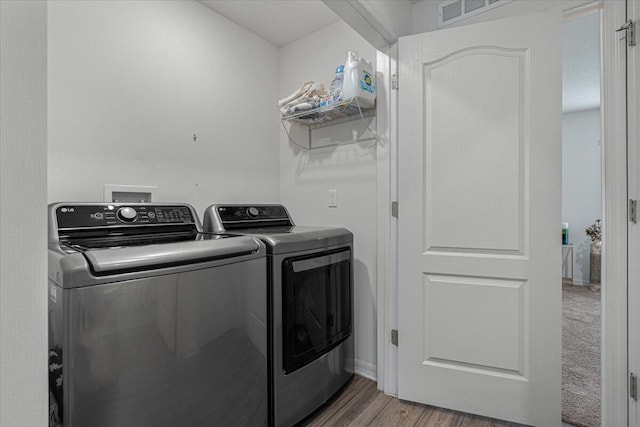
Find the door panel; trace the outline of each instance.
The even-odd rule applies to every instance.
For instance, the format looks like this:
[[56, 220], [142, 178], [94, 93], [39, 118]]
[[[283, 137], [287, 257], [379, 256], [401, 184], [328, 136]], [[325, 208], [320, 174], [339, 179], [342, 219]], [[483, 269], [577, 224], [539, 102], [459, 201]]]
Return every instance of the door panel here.
[[[500, 371], [520, 376], [524, 375], [524, 363], [523, 359], [525, 339], [524, 328], [525, 282], [520, 281], [488, 279], [480, 277], [425, 275], [425, 285], [423, 313], [429, 313], [429, 319], [424, 326], [426, 334], [424, 343], [428, 343], [424, 356], [425, 363], [433, 362], [442, 366], [448, 363], [459, 368], [467, 366], [475, 370]], [[491, 340], [487, 340], [485, 331], [492, 329]], [[450, 305], [448, 301], [456, 301], [456, 305]]]
[[399, 223], [399, 398], [532, 425], [558, 425], [560, 421], [561, 285], [561, 74], [560, 39], [561, 19], [559, 13], [545, 13], [400, 38], [399, 200], [402, 207]]
[[[485, 252], [522, 253], [524, 244], [522, 237], [524, 173], [523, 156], [525, 142], [522, 130], [527, 102], [525, 91], [527, 84], [525, 73], [527, 59], [525, 50], [508, 50], [481, 48], [464, 49], [442, 59], [424, 65], [425, 133], [425, 147], [423, 169], [426, 184], [424, 188], [425, 211], [426, 250], [481, 253]], [[498, 213], [494, 208], [496, 203], [503, 207]], [[476, 222], [482, 223], [484, 227], [476, 227]], [[455, 163], [448, 159], [459, 159]]]

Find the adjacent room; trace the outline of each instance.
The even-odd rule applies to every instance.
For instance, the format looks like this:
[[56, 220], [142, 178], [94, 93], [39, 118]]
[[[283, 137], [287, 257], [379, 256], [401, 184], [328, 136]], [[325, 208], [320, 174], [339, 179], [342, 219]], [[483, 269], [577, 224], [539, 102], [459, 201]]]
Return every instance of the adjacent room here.
[[563, 25], [563, 178], [562, 184], [563, 202], [563, 360], [563, 421], [571, 424], [585, 426], [600, 426], [601, 303], [602, 189], [600, 79], [601, 55], [600, 46], [601, 16], [599, 10], [567, 20]]

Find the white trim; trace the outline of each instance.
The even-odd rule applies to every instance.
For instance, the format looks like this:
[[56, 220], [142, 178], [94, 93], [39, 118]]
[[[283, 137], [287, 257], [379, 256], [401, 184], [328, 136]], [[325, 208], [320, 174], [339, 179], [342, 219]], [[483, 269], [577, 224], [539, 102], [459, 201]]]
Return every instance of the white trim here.
[[377, 167], [377, 268], [376, 276], [377, 280], [377, 305], [376, 309], [377, 337], [377, 365], [378, 369], [377, 382], [378, 389], [384, 390], [386, 378], [385, 373], [385, 355], [388, 354], [387, 335], [388, 326], [385, 321], [386, 306], [385, 301], [385, 291], [388, 286], [388, 273], [390, 263], [388, 257], [389, 247], [388, 234], [390, 218], [389, 211], [390, 198], [389, 177], [389, 130], [390, 118], [388, 118], [390, 103], [389, 55], [378, 50], [376, 59], [378, 90], [376, 123], [379, 140], [376, 153]]
[[[398, 218], [390, 218], [389, 239], [389, 283], [393, 286], [385, 288], [385, 301], [390, 301], [392, 309], [387, 312], [385, 321], [388, 326], [389, 334], [391, 329], [398, 329], [398, 317], [397, 313], [398, 303], [398, 294], [397, 290], [398, 276]], [[391, 119], [390, 126], [390, 148], [389, 165], [390, 198], [397, 201], [399, 199], [397, 177], [397, 159], [399, 147], [398, 142], [398, 124], [399, 115], [398, 104], [399, 88], [393, 94], [389, 115]], [[388, 353], [389, 357], [385, 365], [386, 375], [389, 380], [384, 392], [397, 397], [398, 347], [391, 344], [389, 335], [388, 346]], [[399, 47], [396, 42], [390, 51], [390, 74], [396, 73], [399, 79], [398, 59], [399, 55]], [[402, 212], [400, 205], [397, 211]]]
[[625, 2], [605, 1], [602, 16], [602, 47], [603, 51], [602, 72], [602, 150], [603, 202], [602, 289], [602, 344], [601, 377], [602, 403], [601, 425], [605, 427], [628, 426], [627, 376], [627, 168], [625, 102], [626, 98], [625, 71], [626, 65], [625, 61], [626, 47], [624, 40], [614, 31], [625, 22]]
[[397, 327], [396, 318], [395, 286], [396, 280], [396, 239], [397, 221], [391, 217], [391, 202], [396, 199], [396, 167], [397, 91], [392, 91], [390, 87], [391, 75], [397, 72], [397, 61], [398, 49], [396, 43], [384, 52], [378, 52], [377, 64], [378, 78], [378, 98], [377, 124], [380, 141], [377, 147], [377, 205], [377, 316], [377, 376], [378, 388], [388, 394], [397, 395], [397, 348], [390, 343], [390, 331]]
[[604, 0], [598, 0], [593, 2], [588, 3], [574, 7], [567, 10], [563, 13], [563, 22], [568, 22], [591, 13], [600, 10], [603, 6]]
[[389, 22], [380, 23], [381, 17], [371, 6], [368, 2], [356, 0], [322, 0], [324, 4], [328, 7], [372, 45], [379, 50], [384, 50], [391, 44], [396, 42], [398, 37], [391, 28], [387, 28]]
[[393, 24], [389, 19], [388, 15], [381, 11], [376, 6], [376, 1], [366, 0], [356, 0], [358, 1], [351, 0], [351, 2], [356, 3], [363, 9], [363, 15], [367, 16], [374, 27], [385, 40], [389, 46], [397, 42], [399, 36]]
[[371, 380], [376, 381], [377, 377], [376, 369], [376, 365], [360, 360], [356, 359], [354, 360], [355, 370], [354, 368], [355, 373]]
[[113, 202], [113, 192], [134, 193], [149, 193], [149, 198], [148, 202], [155, 200], [154, 196], [157, 192], [158, 188], [157, 186], [141, 186], [127, 185], [105, 184], [103, 192], [104, 202], [110, 203]]
[[[638, 200], [640, 197], [640, 51], [638, 31], [637, 27], [640, 23], [640, 0], [627, 0], [627, 19], [633, 20], [636, 26], [635, 47], [627, 47], [627, 105], [628, 177], [628, 198]], [[627, 296], [628, 304], [628, 373], [640, 374], [640, 318], [640, 288], [638, 284], [640, 280], [640, 264], [630, 260], [637, 260], [640, 254], [640, 224], [629, 223], [628, 246], [628, 292]], [[629, 407], [629, 426], [640, 426], [640, 401], [634, 399], [629, 396], [627, 400]]]

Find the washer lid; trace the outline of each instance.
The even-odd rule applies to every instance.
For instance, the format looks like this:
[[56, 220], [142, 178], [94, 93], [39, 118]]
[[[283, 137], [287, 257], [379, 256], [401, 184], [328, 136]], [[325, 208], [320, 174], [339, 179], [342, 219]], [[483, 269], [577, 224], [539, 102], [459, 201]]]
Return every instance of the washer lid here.
[[214, 238], [195, 241], [159, 244], [143, 246], [131, 246], [116, 248], [80, 250], [96, 275], [104, 275], [124, 273], [162, 268], [207, 261], [230, 258], [259, 252], [260, 244], [250, 237], [237, 236], [229, 238]]

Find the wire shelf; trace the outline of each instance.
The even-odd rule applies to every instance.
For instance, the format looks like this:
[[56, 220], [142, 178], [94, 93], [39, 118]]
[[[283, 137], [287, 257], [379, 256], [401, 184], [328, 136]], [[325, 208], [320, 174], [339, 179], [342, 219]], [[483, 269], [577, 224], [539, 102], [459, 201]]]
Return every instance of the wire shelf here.
[[[367, 124], [366, 128], [370, 132], [370, 136], [362, 137], [358, 137], [345, 141], [335, 141], [331, 143], [314, 146], [312, 134], [314, 130], [324, 127], [360, 119], [364, 122], [366, 118], [376, 116], [376, 108], [375, 103], [372, 107], [361, 108], [357, 98], [350, 98], [339, 103], [281, 117], [281, 124], [291, 143], [305, 150], [310, 150], [371, 141], [377, 142], [378, 138], [378, 133]], [[308, 130], [308, 145], [306, 146], [299, 143], [294, 140], [284, 123], [286, 122], [306, 126]]]
[[358, 103], [356, 98], [352, 98], [336, 104], [317, 108], [293, 114], [283, 116], [280, 120], [305, 125], [314, 128], [318, 128], [352, 120], [374, 116], [376, 112], [375, 105], [367, 108], [361, 108]]

